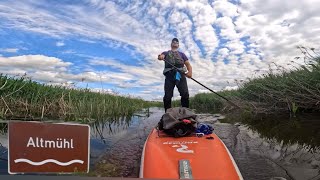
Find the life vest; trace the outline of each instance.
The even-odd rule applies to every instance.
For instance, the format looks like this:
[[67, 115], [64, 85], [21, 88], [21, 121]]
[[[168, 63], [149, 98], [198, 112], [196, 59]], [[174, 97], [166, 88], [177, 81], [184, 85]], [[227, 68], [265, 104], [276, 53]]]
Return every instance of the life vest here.
[[[165, 67], [163, 73], [164, 74], [169, 71], [175, 68], [173, 66], [169, 64], [170, 63], [172, 64], [180, 70], [185, 71], [184, 66], [184, 61], [179, 52], [180, 51], [172, 51], [170, 50], [166, 56], [165, 55]], [[168, 63], [166, 61], [170, 62]]]

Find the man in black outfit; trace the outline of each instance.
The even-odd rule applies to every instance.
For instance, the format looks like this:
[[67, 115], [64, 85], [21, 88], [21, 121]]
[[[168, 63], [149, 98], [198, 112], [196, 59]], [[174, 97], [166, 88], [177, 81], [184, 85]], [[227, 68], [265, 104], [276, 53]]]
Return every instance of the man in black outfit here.
[[[171, 108], [172, 96], [173, 98], [174, 87], [177, 86], [179, 92], [181, 97], [181, 106], [189, 108], [189, 95], [186, 77], [191, 78], [192, 76], [192, 68], [185, 54], [179, 51], [178, 50], [179, 46], [179, 42], [177, 38], [173, 38], [171, 44], [171, 50], [163, 52], [159, 55], [158, 56], [158, 60], [165, 60], [165, 67], [163, 73], [165, 76], [165, 82], [164, 86], [165, 94], [163, 98], [163, 100], [165, 111], [167, 111], [167, 109]], [[172, 64], [184, 73], [181, 73], [174, 68], [173, 66], [166, 62], [166, 61], [170, 62]], [[186, 73], [185, 65], [188, 71]]]

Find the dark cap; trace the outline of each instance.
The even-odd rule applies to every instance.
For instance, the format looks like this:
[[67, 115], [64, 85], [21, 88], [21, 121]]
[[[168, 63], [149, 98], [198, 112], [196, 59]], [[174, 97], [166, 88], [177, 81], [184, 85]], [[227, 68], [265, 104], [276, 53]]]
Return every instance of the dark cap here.
[[176, 38], [174, 38], [173, 37], [172, 42], [177, 41], [175, 42], [179, 42], [180, 41]]

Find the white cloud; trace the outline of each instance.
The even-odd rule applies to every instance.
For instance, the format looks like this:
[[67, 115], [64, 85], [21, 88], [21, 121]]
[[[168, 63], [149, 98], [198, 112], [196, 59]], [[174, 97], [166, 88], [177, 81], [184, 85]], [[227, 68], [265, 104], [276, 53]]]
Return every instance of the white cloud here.
[[229, 49], [225, 48], [221, 48], [223, 49], [219, 49], [218, 53], [222, 58], [226, 58], [224, 57], [228, 56], [229, 52], [230, 52]]
[[0, 57], [0, 64], [2, 68], [8, 68], [13, 67], [27, 69], [37, 70], [50, 71], [55, 70], [60, 67], [67, 67], [73, 64], [69, 62], [65, 62], [60, 59], [53, 57], [49, 57], [42, 55], [24, 55], [22, 56], [4, 57]]
[[[61, 39], [71, 36], [77, 37], [81, 41], [93, 43], [97, 40], [105, 42], [106, 46], [114, 48], [120, 48], [130, 53], [132, 57], [144, 56], [136, 65], [128, 65], [112, 59], [95, 58], [90, 55], [78, 53], [73, 50], [65, 50], [61, 53], [73, 54], [90, 59], [86, 72], [75, 74], [70, 72], [74, 66], [65, 60], [41, 55], [30, 55], [0, 58], [1, 66], [0, 70], [8, 72], [9, 66], [11, 72], [25, 72], [32, 73], [43, 80], [60, 82], [79, 81], [84, 78], [89, 82], [107, 82], [112, 81], [116, 86], [124, 88], [141, 87], [153, 90], [145, 90], [146, 97], [151, 98], [163, 93], [164, 78], [162, 74], [163, 62], [157, 61], [156, 56], [161, 52], [170, 48], [170, 42], [173, 37], [178, 37], [180, 41], [180, 50], [186, 53], [193, 68], [193, 77], [214, 90], [231, 89], [237, 86], [233, 79], [244, 79], [253, 75], [257, 69], [261, 70], [258, 74], [267, 69], [269, 64], [273, 62], [284, 66], [300, 53], [294, 46], [303, 45], [317, 48], [320, 38], [319, 34], [320, 14], [316, 5], [316, 0], [297, 1], [282, 1], [270, 0], [266, 1], [250, 0], [242, 0], [237, 4], [224, 0], [218, 0], [211, 3], [204, 0], [181, 0], [128, 1], [114, 2], [98, 0], [88, 0], [85, 5], [56, 5], [59, 11], [41, 8], [42, 1], [23, 1], [12, 3], [0, 2], [0, 12], [1, 26], [40, 33]], [[97, 65], [117, 68], [121, 72], [95, 72], [91, 66], [99, 66]], [[188, 80], [191, 95], [206, 90], [191, 80]], [[64, 46], [63, 42], [56, 42], [56, 46]], [[19, 52], [14, 47], [10, 52]], [[130, 47], [135, 47], [133, 51]]]
[[65, 43], [61, 41], [57, 42], [56, 41], [56, 46], [59, 47], [65, 46]]
[[206, 89], [201, 89], [197, 91], [200, 93], [210, 93], [210, 91]]
[[16, 53], [20, 50], [17, 48], [7, 48], [5, 49], [0, 49], [0, 52], [12, 53]]
[[63, 51], [60, 53], [67, 54], [74, 54], [78, 53], [74, 50], [68, 49]]
[[244, 43], [238, 40], [233, 40], [231, 41], [230, 41], [226, 43], [226, 47], [231, 50], [231, 54], [240, 54], [244, 52], [244, 50], [245, 46], [242, 44]]
[[[92, 71], [77, 73], [71, 73], [72, 68], [71, 63], [62, 60], [58, 58], [43, 56], [45, 55], [25, 55], [27, 56], [5, 57], [0, 57], [0, 73], [16, 76], [21, 76], [25, 74], [33, 80], [45, 82], [52, 85], [60, 85], [69, 87], [74, 86], [80, 83], [110, 83], [115, 85], [121, 88], [144, 87], [152, 86], [153, 83], [158, 81], [154, 79], [161, 79], [159, 75], [155, 74], [152, 70], [152, 68], [146, 70], [144, 67], [133, 67], [108, 60], [109, 61], [98, 61], [96, 60], [92, 61], [92, 65], [102, 65], [118, 67], [124, 72]], [[102, 93], [111, 93], [113, 92], [103, 90]], [[135, 80], [135, 82], [127, 82], [125, 81]], [[153, 90], [157, 89], [158, 90], [157, 86], [154, 86]], [[152, 95], [149, 96], [151, 99]]]
[[91, 88], [90, 91], [95, 92], [96, 92], [104, 94], [113, 94], [114, 95], [118, 93], [116, 92], [115, 91], [111, 89], [97, 88]]
[[229, 17], [221, 17], [217, 19], [216, 23], [221, 29], [220, 36], [226, 39], [232, 40], [236, 40], [237, 39], [239, 41], [240, 36], [241, 35], [236, 32], [235, 27], [233, 23], [233, 20]]
[[122, 71], [121, 73], [115, 73], [115, 75], [120, 75], [122, 78], [122, 80], [132, 80], [136, 81], [132, 83], [125, 82], [120, 84], [123, 87], [143, 87], [154, 84], [155, 83], [160, 82], [162, 73], [162, 69], [148, 65], [142, 66], [132, 66], [124, 64], [112, 59], [92, 59], [90, 62], [91, 65], [96, 65], [112, 67], [116, 68]]
[[227, 17], [233, 17], [238, 15], [237, 8], [238, 10], [238, 7], [230, 2], [223, 0], [217, 0], [212, 3], [212, 5], [215, 11], [217, 11], [217, 12], [222, 14], [222, 16]]
[[223, 89], [226, 90], [234, 90], [238, 89], [238, 86], [227, 86]]
[[271, 0], [263, 2], [254, 0], [252, 1], [242, 1], [241, 5], [239, 9], [241, 13], [235, 24], [237, 24], [237, 29], [243, 34], [250, 35], [250, 41], [259, 45], [259, 50], [262, 51], [266, 58], [278, 57], [289, 54], [293, 57], [298, 55], [294, 47], [298, 45], [313, 46], [317, 46], [318, 37], [314, 35], [317, 31], [316, 24], [320, 23], [320, 14], [312, 4], [317, 2], [312, 0], [304, 1], [280, 1]]

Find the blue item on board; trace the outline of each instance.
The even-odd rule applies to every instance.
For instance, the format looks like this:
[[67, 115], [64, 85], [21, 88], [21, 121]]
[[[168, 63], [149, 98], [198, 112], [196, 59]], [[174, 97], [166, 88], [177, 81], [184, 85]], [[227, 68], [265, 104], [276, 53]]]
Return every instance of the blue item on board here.
[[205, 135], [212, 134], [214, 129], [213, 128], [211, 125], [202, 123], [199, 123], [197, 129], [196, 128], [196, 133], [204, 133]]

